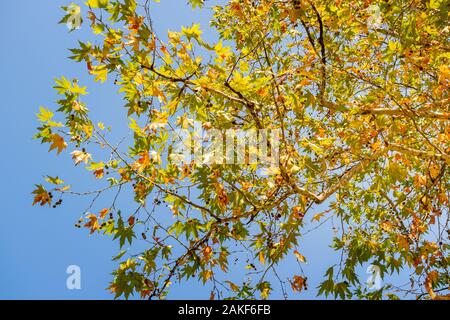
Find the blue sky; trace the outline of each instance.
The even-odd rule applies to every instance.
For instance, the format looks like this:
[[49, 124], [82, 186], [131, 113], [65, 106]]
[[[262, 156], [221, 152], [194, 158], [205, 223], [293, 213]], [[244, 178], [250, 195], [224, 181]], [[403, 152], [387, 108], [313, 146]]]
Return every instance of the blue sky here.
[[[88, 26], [69, 34], [65, 26], [56, 24], [62, 16], [61, 5], [66, 5], [69, 1], [43, 0], [24, 0], [20, 1], [5, 1], [2, 5], [0, 24], [2, 47], [0, 51], [0, 71], [1, 113], [4, 120], [1, 128], [1, 154], [2, 182], [0, 186], [1, 212], [0, 235], [0, 299], [112, 299], [106, 288], [111, 278], [110, 272], [117, 266], [110, 259], [119, 252], [118, 244], [108, 237], [89, 236], [86, 230], [75, 229], [74, 225], [89, 202], [90, 198], [66, 198], [63, 205], [56, 209], [31, 206], [33, 184], [43, 181], [43, 174], [60, 175], [79, 191], [89, 190], [90, 177], [80, 168], [75, 168], [67, 152], [57, 157], [47, 152], [47, 147], [32, 139], [37, 125], [35, 114], [41, 104], [54, 110], [56, 95], [52, 87], [54, 78], [64, 75], [68, 78], [77, 77], [82, 85], [87, 85], [90, 94], [86, 99], [94, 118], [114, 127], [126, 124], [126, 116], [120, 97], [111, 83], [100, 85], [93, 82], [82, 66], [68, 59], [68, 48], [76, 47], [76, 40], [91, 38]], [[304, 268], [310, 280], [310, 290], [299, 295], [290, 294], [290, 298], [314, 298], [315, 289], [326, 269], [337, 258], [328, 247], [331, 228], [325, 227], [309, 234], [302, 241], [302, 252], [310, 261]], [[177, 30], [182, 25], [189, 25], [193, 22], [200, 22], [204, 29], [208, 26], [208, 12], [192, 11], [183, 0], [171, 0], [153, 5], [153, 17], [155, 26], [161, 35], [168, 29]], [[208, 298], [209, 291], [193, 281], [181, 286], [175, 285], [169, 298]], [[80, 266], [82, 271], [82, 290], [66, 290], [66, 267], [74, 264]], [[298, 265], [291, 260], [279, 267], [281, 276], [285, 278]], [[213, 33], [205, 32], [204, 38], [213, 37]], [[275, 297], [280, 298], [276, 282], [274, 286], [278, 293]]]

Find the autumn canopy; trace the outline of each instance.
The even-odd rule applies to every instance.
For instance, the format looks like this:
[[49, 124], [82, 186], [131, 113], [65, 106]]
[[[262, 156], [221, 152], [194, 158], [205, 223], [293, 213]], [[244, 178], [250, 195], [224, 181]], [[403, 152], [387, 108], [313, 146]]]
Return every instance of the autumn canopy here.
[[[269, 298], [279, 280], [284, 294], [291, 297], [308, 288], [308, 276], [300, 267], [309, 260], [302, 252], [302, 237], [306, 225], [327, 228], [341, 263], [329, 265], [316, 292], [322, 297], [373, 299], [394, 298], [446, 299], [449, 293], [450, 104], [449, 2], [442, 0], [400, 0], [378, 1], [322, 0], [188, 1], [188, 5], [210, 14], [210, 25], [193, 24], [159, 35], [153, 26], [152, 9], [159, 1], [111, 0], [88, 0], [83, 8], [83, 27], [91, 27], [96, 41], [80, 41], [70, 56], [98, 82], [115, 82], [117, 97], [128, 111], [129, 139], [117, 139], [108, 125], [108, 114], [101, 123], [94, 123], [88, 112], [97, 106], [85, 104], [86, 87], [68, 75], [56, 80], [55, 88], [60, 96], [56, 107], [39, 109], [37, 138], [59, 157], [73, 157], [74, 164], [91, 172], [96, 190], [77, 192], [84, 187], [64, 183], [64, 171], [36, 186], [34, 204], [58, 206], [65, 197], [83, 195], [94, 199], [88, 213], [80, 207], [81, 220], [76, 224], [119, 240], [121, 247], [131, 247], [117, 256], [118, 266], [109, 288], [116, 297], [164, 298], [174, 284], [194, 277], [205, 284], [205, 298]], [[238, 131], [277, 132], [278, 162], [271, 164], [246, 161], [255, 150], [245, 148], [244, 163], [205, 162], [198, 158], [187, 161], [177, 155], [173, 137], [180, 130], [192, 130], [198, 122], [204, 132]], [[407, 272], [410, 283], [394, 283], [370, 291], [358, 268], [371, 264], [377, 267], [381, 277]], [[289, 257], [297, 258], [300, 268], [294, 268], [288, 279], [277, 279], [277, 271], [284, 268]], [[122, 210], [116, 195], [132, 191], [135, 211]], [[240, 277], [229, 274], [231, 264], [245, 256]], [[203, 40], [202, 33], [208, 27], [218, 34], [215, 42]], [[73, 25], [73, 4], [60, 22]]]

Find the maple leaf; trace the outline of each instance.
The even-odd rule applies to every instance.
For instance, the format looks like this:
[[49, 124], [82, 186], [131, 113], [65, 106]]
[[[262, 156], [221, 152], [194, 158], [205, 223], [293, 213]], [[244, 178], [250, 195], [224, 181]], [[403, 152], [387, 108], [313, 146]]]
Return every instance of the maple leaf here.
[[192, 6], [194, 8], [199, 7], [197, 8], [201, 8], [204, 4], [204, 1], [206, 0], [188, 0], [188, 1]]
[[97, 230], [99, 229], [99, 225], [97, 216], [93, 214], [88, 214], [86, 217], [89, 221], [84, 225], [85, 227], [90, 229], [90, 234], [92, 234]]
[[261, 264], [265, 265], [265, 259], [264, 252], [262, 251], [260, 251], [258, 255], [259, 260], [261, 263]]
[[38, 203], [42, 206], [43, 206], [46, 204], [50, 205], [51, 203], [51, 196], [49, 192], [41, 185], [36, 185], [37, 188], [31, 193], [35, 195], [34, 200], [32, 205], [34, 205]]
[[230, 287], [234, 292], [239, 292], [239, 287], [231, 281], [225, 281]]
[[311, 221], [315, 221], [320, 222], [321, 218], [325, 215], [325, 212], [321, 212], [323, 213], [316, 214], [312, 217]]
[[433, 289], [433, 287], [436, 283], [439, 277], [439, 273], [435, 270], [432, 271], [427, 274], [427, 275], [424, 286], [427, 291], [432, 299], [434, 299], [436, 298], [436, 294]]
[[96, 170], [95, 169], [93, 173], [97, 179], [101, 179], [103, 177], [104, 173], [104, 169], [102, 168]]
[[201, 273], [203, 283], [204, 283], [210, 279], [213, 275], [213, 271], [211, 270], [206, 270], [202, 272], [202, 275]]
[[137, 33], [143, 22], [144, 21], [144, 17], [140, 16], [136, 17], [137, 16], [133, 16], [129, 18], [128, 25], [128, 29], [132, 31], [133, 33]]
[[101, 210], [100, 213], [100, 219], [104, 219], [106, 216], [110, 211], [108, 208], [105, 208]]
[[67, 144], [64, 139], [64, 138], [57, 134], [53, 134], [51, 138], [52, 143], [50, 147], [49, 152], [55, 149], [57, 149], [57, 154], [60, 154], [66, 147], [67, 149]]
[[435, 179], [439, 176], [441, 169], [439, 165], [435, 163], [434, 163], [430, 165], [429, 170], [430, 177], [434, 180]]
[[294, 206], [292, 210], [293, 211], [292, 213], [295, 218], [299, 219], [303, 219], [304, 215], [304, 207], [301, 205], [297, 205], [299, 206]]
[[228, 203], [228, 197], [227, 193], [222, 184], [217, 183], [216, 186], [216, 191], [218, 204], [222, 211], [225, 210]]
[[295, 256], [296, 256], [299, 261], [305, 263], [306, 261], [305, 257], [296, 250], [293, 251], [295, 252], [293, 252]]
[[188, 39], [189, 40], [192, 38], [199, 40], [202, 33], [202, 32], [200, 29], [200, 25], [198, 24], [193, 24], [190, 28], [182, 27], [182, 32]]
[[398, 234], [400, 235], [397, 235], [397, 242], [400, 248], [403, 248], [405, 250], [409, 250], [409, 243], [406, 237], [402, 235]]
[[291, 281], [290, 279], [291, 286], [294, 292], [299, 292], [303, 290], [303, 289], [307, 287], [306, 282], [306, 278], [299, 276], [295, 275]]
[[204, 247], [203, 251], [203, 255], [206, 263], [207, 262], [208, 262], [212, 254], [212, 250], [213, 251], [211, 247], [210, 246], [205, 246], [207, 247]]
[[[442, 1], [431, 1], [429, 6], [396, 6], [393, 10], [365, 1], [243, 1], [227, 0], [213, 13], [211, 26], [218, 36], [214, 42], [204, 43], [199, 24], [194, 24], [160, 38], [141, 16], [145, 0], [126, 1], [124, 6], [105, 0], [86, 0], [96, 45], [79, 41], [79, 47], [71, 50], [74, 60], [87, 65], [87, 72], [103, 83], [113, 74], [114, 82], [125, 101], [126, 115], [137, 114], [137, 120], [130, 119], [128, 138], [112, 142], [112, 128], [90, 117], [88, 108], [81, 98], [87, 89], [64, 77], [55, 80], [59, 106], [54, 113], [41, 107], [37, 115], [39, 122], [37, 137], [58, 154], [68, 146], [53, 128], [64, 126], [71, 142], [90, 146], [106, 159], [95, 164], [84, 149], [71, 152], [75, 165], [85, 162], [93, 180], [113, 172], [101, 189], [95, 188], [90, 194], [129, 186], [129, 194], [140, 207], [127, 221], [117, 212], [118, 219], [111, 232], [122, 244], [135, 238], [133, 227], [147, 208], [149, 197], [175, 220], [161, 218], [156, 225], [148, 219], [140, 220], [142, 239], [153, 233], [153, 241], [148, 241], [137, 259], [130, 260], [115, 271], [111, 288], [117, 297], [165, 298], [170, 284], [178, 275], [210, 281], [217, 267], [228, 273], [229, 261], [242, 258], [239, 246], [247, 246], [247, 268], [256, 270], [255, 261], [275, 267], [290, 257], [304, 264], [307, 259], [296, 249], [304, 234], [304, 217], [311, 213], [312, 219], [335, 235], [332, 248], [346, 253], [340, 273], [333, 274], [334, 267], [329, 267], [318, 293], [347, 299], [361, 296], [360, 276], [355, 268], [359, 263], [388, 255], [383, 263], [387, 272], [411, 267], [415, 290], [425, 290], [423, 298], [438, 298], [445, 288], [448, 239], [444, 236], [449, 201], [448, 186], [450, 160], [448, 94], [450, 81], [449, 56], [444, 43], [449, 33]], [[264, 132], [280, 131], [271, 141], [246, 146], [242, 154], [232, 145], [233, 158], [250, 159], [250, 154], [257, 154], [259, 163], [246, 165], [235, 163], [220, 164], [212, 160], [224, 158], [202, 147], [212, 142], [213, 131], [238, 132], [258, 131], [257, 138], [266, 138]], [[270, 282], [260, 282], [252, 289], [245, 283], [240, 287], [229, 281], [228, 285], [238, 298], [268, 298], [271, 291]], [[92, 234], [107, 217], [109, 210], [105, 208], [87, 222]], [[51, 194], [42, 187], [35, 190], [33, 204], [51, 203]], [[177, 260], [164, 245], [165, 239], [185, 237], [185, 242], [172, 241], [183, 259]], [[298, 292], [306, 289], [306, 276], [290, 276], [292, 289]], [[403, 17], [402, 23], [378, 24], [379, 16], [366, 20], [375, 8], [385, 22]], [[46, 178], [62, 194], [69, 193], [58, 178]], [[195, 130], [191, 139], [173, 135], [176, 130]], [[328, 212], [334, 212], [342, 223], [324, 223]], [[193, 6], [203, 8], [204, 0], [188, 0]], [[232, 137], [239, 144], [250, 140], [237, 134]], [[186, 149], [196, 153], [192, 161], [184, 157]], [[150, 286], [144, 280], [148, 278], [162, 279]], [[378, 297], [376, 292], [364, 292], [366, 298]], [[55, 115], [65, 120], [65, 124], [52, 121]], [[168, 280], [167, 265], [175, 267]], [[244, 239], [253, 239], [248, 244], [238, 243]]]
[[150, 165], [150, 156], [148, 152], [143, 152], [140, 154], [140, 158], [132, 165], [133, 169], [138, 170], [136, 171], [140, 173], [144, 170]]
[[87, 2], [86, 4], [91, 8], [104, 8], [108, 6], [109, 0], [87, 0]]
[[57, 185], [63, 184], [65, 182], [62, 180], [57, 176], [55, 177], [47, 176], [45, 180], [46, 181], [49, 183]]
[[42, 122], [47, 122], [51, 120], [53, 118], [54, 114], [49, 110], [43, 107], [41, 107], [39, 108], [40, 112], [37, 115], [39, 121]]
[[143, 299], [145, 299], [151, 295], [152, 291], [153, 290], [149, 290], [145, 289], [140, 292], [140, 297]]
[[189, 176], [191, 173], [191, 169], [189, 165], [188, 164], [184, 164], [182, 168], [182, 174], [180, 179], [184, 179], [184, 178]]
[[71, 153], [71, 154], [74, 161], [75, 161], [75, 165], [77, 165], [82, 162], [87, 163], [92, 158], [90, 154], [84, 151], [76, 150]]

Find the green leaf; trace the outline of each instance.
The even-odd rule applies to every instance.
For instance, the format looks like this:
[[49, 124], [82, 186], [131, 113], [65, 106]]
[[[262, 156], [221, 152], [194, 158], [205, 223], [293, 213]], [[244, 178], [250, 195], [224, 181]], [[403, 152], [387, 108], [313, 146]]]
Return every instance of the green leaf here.
[[204, 0], [189, 0], [188, 2], [191, 4], [192, 8], [202, 8], [204, 5]]
[[117, 261], [121, 259], [125, 254], [127, 251], [128, 250], [122, 250], [118, 255], [112, 258], [112, 261]]

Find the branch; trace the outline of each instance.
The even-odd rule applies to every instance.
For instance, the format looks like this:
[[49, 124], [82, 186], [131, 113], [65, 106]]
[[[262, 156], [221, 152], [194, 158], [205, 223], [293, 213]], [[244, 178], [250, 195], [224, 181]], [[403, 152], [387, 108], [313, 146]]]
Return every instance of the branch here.
[[242, 93], [233, 88], [227, 80], [224, 84], [227, 88], [238, 96], [240, 100], [244, 101], [246, 106], [254, 120], [258, 128], [258, 129], [262, 129], [263, 127], [257, 114], [254, 108], [256, 104], [254, 103], [256, 102], [251, 101], [244, 97]]
[[304, 195], [314, 200], [315, 204], [319, 204], [323, 202], [336, 192], [340, 188], [347, 183], [357, 174], [363, 171], [365, 167], [373, 161], [377, 159], [384, 153], [389, 150], [389, 146], [382, 148], [376, 152], [369, 158], [362, 160], [357, 164], [343, 174], [337, 183], [333, 185], [323, 192], [321, 194], [317, 195], [303, 188], [298, 187], [295, 183], [291, 185], [297, 193]]
[[[359, 114], [365, 115], [369, 114], [380, 115], [389, 115], [394, 116], [403, 115], [407, 115], [405, 111], [406, 110], [394, 109], [380, 108], [377, 108], [373, 109], [364, 109], [360, 111], [359, 110]], [[422, 117], [426, 118], [430, 118], [446, 120], [450, 119], [450, 112], [444, 112], [424, 111], [417, 110], [414, 113]]]
[[424, 151], [411, 148], [397, 144], [393, 143], [389, 143], [390, 149], [398, 152], [428, 158], [430, 158], [442, 160], [450, 160], [450, 155], [445, 154], [441, 153], [435, 153], [428, 151]]
[[[376, 115], [399, 116], [406, 116], [411, 117], [411, 116], [427, 118], [439, 120], [450, 120], [450, 112], [438, 112], [427, 110], [417, 110], [411, 111], [404, 109], [395, 109], [381, 108], [365, 109], [363, 108], [359, 110], [356, 110], [356, 114], [361, 115]], [[330, 101], [326, 101], [323, 105], [329, 109], [334, 111], [345, 112], [351, 112], [352, 110], [344, 106], [340, 106]]]

